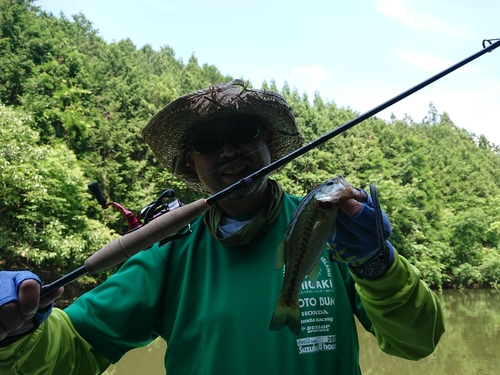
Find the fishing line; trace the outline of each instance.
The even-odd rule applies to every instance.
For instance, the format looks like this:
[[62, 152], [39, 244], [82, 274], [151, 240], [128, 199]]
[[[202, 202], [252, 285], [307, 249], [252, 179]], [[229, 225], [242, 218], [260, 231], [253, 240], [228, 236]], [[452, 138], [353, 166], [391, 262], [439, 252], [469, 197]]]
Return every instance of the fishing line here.
[[[439, 146], [443, 144], [447, 141], [458, 134], [452, 133], [441, 141], [433, 146], [430, 147], [416, 157], [412, 158], [402, 167], [401, 171], [403, 172], [407, 171], [412, 164], [423, 156], [430, 153]], [[485, 110], [471, 118], [465, 121], [468, 122], [476, 121], [482, 117], [487, 113], [498, 106], [498, 103], [490, 106]], [[424, 126], [420, 132], [416, 134], [417, 136], [422, 134], [429, 128]], [[465, 129], [464, 129], [471, 137], [473, 133]], [[438, 126], [441, 122], [441, 117], [439, 124], [430, 126]], [[454, 124], [450, 118], [450, 121]], [[474, 136], [477, 138], [477, 135]]]
[[[466, 122], [470, 123], [474, 121], [476, 121], [495, 108], [496, 108], [500, 107], [500, 101], [498, 101], [498, 102], [488, 107], [476, 116], [469, 118], [471, 119], [466, 120]], [[493, 124], [492, 126], [494, 126]], [[494, 141], [493, 143], [495, 143]]]
[[[457, 138], [458, 134], [454, 132], [447, 136], [439, 142], [426, 149], [417, 156], [409, 156], [408, 158], [409, 160], [403, 165], [396, 169], [395, 174], [401, 175], [408, 170], [410, 166], [411, 166], [422, 157], [431, 153], [440, 146], [444, 144], [450, 140]], [[417, 133], [413, 135], [417, 136], [422, 136], [426, 131], [430, 127], [424, 127]], [[378, 178], [373, 182], [379, 184], [383, 179], [383, 177]], [[471, 120], [471, 121], [481, 117], [485, 114], [481, 113]], [[468, 134], [472, 136], [470, 132], [466, 130]], [[430, 126], [439, 126], [439, 124], [435, 125]], [[488, 111], [492, 109], [490, 108]], [[396, 167], [396, 165], [393, 166]]]
[[430, 153], [439, 146], [443, 144], [447, 141], [453, 137], [457, 134], [452, 133], [447, 137], [445, 138], [440, 142], [430, 147], [417, 156], [412, 158], [407, 163], [400, 167], [399, 174], [403, 174], [404, 172], [408, 171], [409, 167], [414, 164], [414, 163], [425, 155], [429, 154]]
[[207, 205], [210, 205], [225, 197], [234, 191], [249, 184], [257, 178], [266, 175], [311, 150], [369, 118], [429, 85], [470, 62], [500, 46], [500, 39], [496, 40], [491, 39], [489, 40], [483, 40], [483, 46], [490, 44], [478, 52], [435, 75], [374, 108], [345, 123], [344, 124], [286, 155], [224, 189], [214, 194], [206, 199]]
[[170, 237], [208, 210], [210, 206], [234, 191], [251, 183], [256, 179], [278, 169], [298, 157], [365, 120], [425, 87], [471, 61], [500, 46], [500, 39], [493, 43], [491, 39], [488, 47], [415, 86], [367, 112], [351, 120], [277, 160], [235, 183], [205, 199], [199, 199], [162, 215], [137, 229], [118, 238], [105, 246], [89, 257], [80, 268], [52, 283], [43, 287], [41, 293], [41, 297], [87, 273], [97, 273], [123, 262], [140, 251], [147, 249], [156, 243]]
[[[277, 139], [270, 143], [256, 149], [248, 153], [244, 154], [237, 158], [233, 160], [231, 160], [224, 164], [220, 167], [213, 169], [213, 170], [202, 175], [199, 176], [202, 178], [215, 173], [222, 169], [230, 164], [246, 158], [246, 157], [259, 152], [267, 148], [284, 139], [294, 137], [285, 135], [281, 139]], [[418, 136], [426, 131], [425, 127], [422, 127], [418, 133], [415, 135]], [[388, 125], [388, 121], [381, 119], [379, 120], [384, 121]], [[415, 126], [421, 124], [415, 122]], [[406, 121], [402, 120], [398, 119], [395, 121]], [[221, 150], [219, 150], [214, 153], [221, 152]], [[233, 147], [238, 147], [238, 145], [234, 145]], [[413, 125], [408, 125], [411, 127]]]
[[[233, 160], [232, 159], [226, 163], [219, 167], [215, 169], [200, 176], [202, 178], [215, 173], [232, 163], [239, 161], [245, 158], [261, 151], [268, 148], [273, 145], [287, 138], [293, 138], [296, 136], [288, 135], [284, 134], [281, 138], [277, 138], [270, 143], [256, 149], [248, 153], [243, 154], [239, 157]], [[275, 134], [279, 134], [275, 130], [268, 126], [268, 129], [272, 130]], [[221, 153], [222, 148], [219, 150], [213, 153]], [[233, 147], [239, 147], [239, 145], [234, 144]], [[248, 142], [254, 141], [253, 139]]]

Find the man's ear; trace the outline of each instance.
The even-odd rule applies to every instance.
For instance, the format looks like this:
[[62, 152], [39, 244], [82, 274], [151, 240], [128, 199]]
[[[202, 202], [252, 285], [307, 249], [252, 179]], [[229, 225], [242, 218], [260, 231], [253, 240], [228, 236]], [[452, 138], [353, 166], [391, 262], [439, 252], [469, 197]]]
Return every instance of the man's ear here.
[[185, 160], [188, 166], [189, 165], [196, 173], [196, 167], [195, 165], [193, 156], [191, 151], [187, 151], [185, 155]]

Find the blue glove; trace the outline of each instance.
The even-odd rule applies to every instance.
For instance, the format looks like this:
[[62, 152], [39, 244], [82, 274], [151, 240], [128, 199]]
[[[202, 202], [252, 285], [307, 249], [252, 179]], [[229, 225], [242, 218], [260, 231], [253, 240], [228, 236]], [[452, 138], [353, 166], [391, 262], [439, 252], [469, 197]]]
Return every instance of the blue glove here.
[[[29, 279], [34, 279], [41, 285], [43, 284], [37, 275], [29, 271], [0, 271], [0, 307], [11, 302], [16, 302], [19, 300], [18, 293], [19, 287], [22, 282]], [[30, 332], [34, 331], [38, 326], [46, 320], [52, 311], [53, 302], [42, 310], [38, 310], [32, 319], [35, 326]]]
[[[335, 238], [329, 238], [327, 242], [327, 248], [330, 254], [330, 259], [336, 262], [347, 263], [353, 267], [370, 264], [382, 254], [382, 249], [379, 249], [377, 236], [374, 205], [370, 196], [367, 194], [367, 202], [363, 202], [363, 207], [359, 213], [351, 219], [344, 212], [340, 211], [337, 218], [336, 225], [336, 234]], [[392, 230], [390, 222], [386, 214], [382, 211], [383, 225], [383, 235], [385, 242], [389, 238]], [[394, 256], [392, 244], [386, 243], [389, 250], [389, 264], [392, 263]]]

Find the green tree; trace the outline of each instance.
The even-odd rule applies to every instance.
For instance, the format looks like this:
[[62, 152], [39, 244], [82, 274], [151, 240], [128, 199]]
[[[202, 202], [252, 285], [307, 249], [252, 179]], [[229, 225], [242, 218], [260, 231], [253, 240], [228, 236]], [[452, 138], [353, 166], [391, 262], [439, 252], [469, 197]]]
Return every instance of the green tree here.
[[83, 265], [84, 260], [95, 251], [116, 238], [115, 234], [98, 221], [88, 218], [85, 214], [90, 202], [83, 173], [73, 153], [63, 144], [41, 146], [37, 144], [39, 134], [29, 126], [33, 123], [29, 116], [0, 105], [0, 181], [3, 187], [0, 191], [0, 210], [4, 223], [0, 229], [0, 246], [2, 254], [1, 269], [31, 269], [40, 274], [47, 280], [52, 280], [63, 274], [73, 270], [76, 265]]
[[[126, 232], [127, 228], [119, 213], [101, 209], [85, 190], [89, 182], [97, 180], [108, 200], [117, 201], [136, 214], [167, 188], [173, 188], [186, 204], [201, 197], [163, 169], [140, 137], [140, 130], [152, 116], [168, 102], [188, 92], [232, 79], [212, 65], [200, 65], [194, 53], [185, 64], [167, 44], [155, 51], [149, 44], [138, 48], [128, 39], [106, 44], [83, 14], [56, 17], [39, 9], [32, 0], [0, 0], [0, 101], [9, 108], [2, 107], [2, 126], [8, 135], [1, 139], [4, 188], [0, 210], [10, 222], [0, 232], [0, 245], [6, 255], [1, 267], [48, 267], [58, 273], [78, 267], [95, 243], [106, 242], [89, 237], [109, 238]], [[430, 102], [428, 114], [420, 123], [406, 116], [399, 120], [394, 116], [388, 121], [373, 117], [317, 147], [283, 167], [275, 176], [288, 193], [303, 195], [330, 177], [342, 174], [355, 186], [368, 190], [370, 183], [377, 186], [382, 205], [393, 223], [392, 241], [399, 252], [420, 268], [425, 279], [435, 287], [471, 287], [497, 285], [500, 259], [500, 147], [455, 126], [446, 112], [440, 113]], [[272, 79], [261, 86], [283, 94], [290, 103], [307, 144], [359, 115], [354, 111], [323, 100], [317, 92], [312, 99], [286, 84], [280, 89]]]

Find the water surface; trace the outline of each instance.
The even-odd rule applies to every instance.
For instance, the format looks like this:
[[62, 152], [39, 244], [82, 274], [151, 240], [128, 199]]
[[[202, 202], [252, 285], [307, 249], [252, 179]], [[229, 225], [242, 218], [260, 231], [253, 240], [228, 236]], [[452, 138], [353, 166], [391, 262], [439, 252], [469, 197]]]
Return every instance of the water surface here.
[[[442, 375], [449, 374], [472, 375], [495, 375], [500, 374], [500, 292], [493, 290], [468, 290], [464, 291], [448, 290], [438, 294], [442, 302], [446, 327], [446, 331], [437, 348], [433, 354], [419, 361], [410, 361], [387, 355], [378, 348], [374, 336], [359, 328], [360, 352], [360, 363], [364, 375]], [[119, 362], [108, 369], [105, 375], [165, 375], [163, 361], [166, 345], [163, 340], [159, 339], [147, 347], [131, 351]]]

